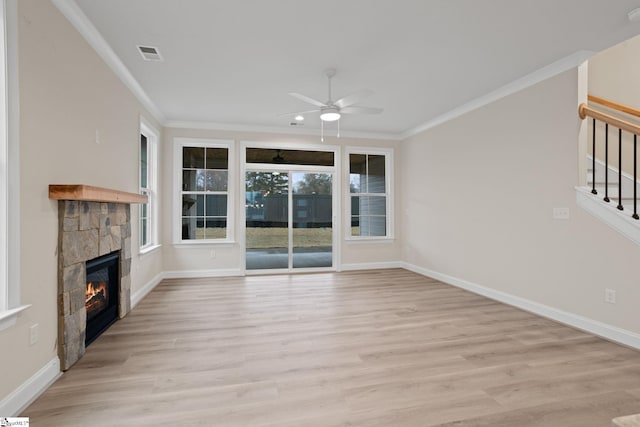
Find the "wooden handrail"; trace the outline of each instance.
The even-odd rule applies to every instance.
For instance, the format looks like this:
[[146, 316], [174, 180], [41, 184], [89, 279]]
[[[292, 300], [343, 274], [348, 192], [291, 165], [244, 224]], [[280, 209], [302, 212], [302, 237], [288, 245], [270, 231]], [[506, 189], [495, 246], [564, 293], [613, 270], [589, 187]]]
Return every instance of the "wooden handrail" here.
[[611, 101], [598, 97], [592, 95], [588, 95], [588, 100], [592, 102], [597, 103], [606, 107], [620, 111], [640, 118], [640, 110]]
[[579, 107], [578, 111], [581, 119], [584, 119], [588, 116], [607, 123], [613, 126], [624, 130], [633, 134], [640, 135], [640, 126], [634, 124], [629, 122], [599, 111], [590, 107], [582, 102]]

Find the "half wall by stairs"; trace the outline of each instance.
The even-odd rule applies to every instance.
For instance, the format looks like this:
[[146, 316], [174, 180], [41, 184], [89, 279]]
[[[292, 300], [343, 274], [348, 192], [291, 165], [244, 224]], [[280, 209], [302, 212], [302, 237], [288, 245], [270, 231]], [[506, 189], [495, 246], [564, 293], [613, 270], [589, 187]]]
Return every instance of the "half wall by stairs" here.
[[[622, 172], [622, 186], [618, 185], [619, 170], [610, 165], [606, 168], [604, 163], [596, 158], [595, 165], [595, 187], [593, 181], [593, 157], [589, 154], [586, 161], [589, 166], [587, 173], [587, 187], [576, 187], [576, 196], [577, 204], [591, 214], [631, 240], [640, 245], [640, 221], [631, 217], [634, 213], [634, 182], [633, 176]], [[606, 169], [609, 177], [604, 178]], [[608, 195], [609, 202], [603, 200]], [[591, 192], [595, 188], [597, 195]], [[622, 195], [620, 200], [619, 193], [620, 188]], [[622, 205], [622, 211], [617, 207]]]

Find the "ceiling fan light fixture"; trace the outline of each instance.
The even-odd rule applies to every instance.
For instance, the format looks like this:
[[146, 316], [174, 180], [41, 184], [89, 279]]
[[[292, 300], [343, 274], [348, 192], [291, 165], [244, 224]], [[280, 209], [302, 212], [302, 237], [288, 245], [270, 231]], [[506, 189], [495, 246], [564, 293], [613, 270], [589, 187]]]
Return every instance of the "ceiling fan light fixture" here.
[[341, 115], [338, 109], [334, 107], [323, 108], [320, 116], [320, 120], [328, 122], [332, 122], [340, 119]]
[[296, 114], [295, 120], [298, 121], [304, 121], [304, 116], [303, 116], [299, 114], [297, 116]]

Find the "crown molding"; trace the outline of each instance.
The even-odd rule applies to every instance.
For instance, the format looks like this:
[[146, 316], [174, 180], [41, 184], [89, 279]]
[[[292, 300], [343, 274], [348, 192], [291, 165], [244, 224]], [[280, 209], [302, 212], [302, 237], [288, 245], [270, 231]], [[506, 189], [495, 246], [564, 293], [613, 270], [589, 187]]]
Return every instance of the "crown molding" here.
[[[320, 136], [320, 130], [309, 128], [291, 128], [272, 126], [261, 126], [241, 124], [231, 124], [211, 122], [187, 121], [175, 121], [169, 120], [163, 124], [167, 128], [186, 129], [209, 130], [243, 132], [281, 134]], [[340, 131], [340, 137], [400, 141], [402, 136], [398, 134], [370, 132], [348, 131]], [[325, 138], [337, 138], [334, 132], [325, 132]]]
[[404, 132], [400, 136], [401, 140], [405, 140], [422, 132], [432, 128], [496, 101], [500, 99], [525, 89], [564, 72], [577, 67], [583, 63], [597, 52], [581, 50], [552, 63], [520, 78], [497, 89], [451, 110], [420, 125]]
[[167, 120], [164, 115], [147, 94], [120, 59], [111, 48], [91, 22], [75, 2], [74, 0], [52, 0], [52, 2], [112, 70], [140, 102], [158, 122], [163, 123]]

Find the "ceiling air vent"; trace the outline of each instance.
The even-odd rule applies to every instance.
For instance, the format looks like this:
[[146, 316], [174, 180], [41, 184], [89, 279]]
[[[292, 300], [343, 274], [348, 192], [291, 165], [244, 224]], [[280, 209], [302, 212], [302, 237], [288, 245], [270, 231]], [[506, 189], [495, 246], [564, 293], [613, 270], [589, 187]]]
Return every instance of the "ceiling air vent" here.
[[137, 47], [144, 60], [149, 61], [163, 61], [163, 59], [159, 52], [157, 48], [149, 46], [145, 46], [137, 45]]

